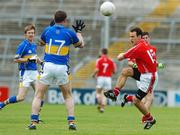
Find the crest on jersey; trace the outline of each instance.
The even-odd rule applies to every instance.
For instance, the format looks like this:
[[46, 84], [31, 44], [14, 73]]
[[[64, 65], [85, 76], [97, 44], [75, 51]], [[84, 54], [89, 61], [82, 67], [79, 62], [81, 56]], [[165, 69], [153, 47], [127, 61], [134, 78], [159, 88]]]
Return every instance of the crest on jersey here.
[[56, 30], [56, 34], [60, 34], [60, 30]]
[[32, 53], [31, 49], [30, 51], [29, 49], [28, 53]]

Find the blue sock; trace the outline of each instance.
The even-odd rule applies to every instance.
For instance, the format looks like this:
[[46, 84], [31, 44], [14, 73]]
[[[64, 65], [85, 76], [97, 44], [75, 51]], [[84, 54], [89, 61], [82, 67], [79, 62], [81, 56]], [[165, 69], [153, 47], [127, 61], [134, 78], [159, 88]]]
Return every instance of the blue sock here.
[[31, 122], [38, 122], [39, 120], [39, 115], [32, 114], [31, 117]]
[[76, 122], [75, 121], [75, 117], [73, 116], [68, 116], [67, 119], [69, 124], [72, 123]]
[[16, 96], [13, 96], [9, 98], [9, 103], [16, 103], [17, 101], [17, 100]]

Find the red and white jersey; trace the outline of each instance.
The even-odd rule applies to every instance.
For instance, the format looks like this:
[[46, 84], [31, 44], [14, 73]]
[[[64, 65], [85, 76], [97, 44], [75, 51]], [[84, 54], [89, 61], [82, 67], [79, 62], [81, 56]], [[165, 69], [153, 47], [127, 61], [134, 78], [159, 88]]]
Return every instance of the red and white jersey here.
[[96, 67], [98, 70], [97, 76], [111, 77], [113, 72], [114, 74], [116, 71], [116, 64], [112, 61], [114, 60], [109, 59], [106, 55], [102, 55], [101, 57], [97, 59], [96, 63]]
[[153, 46], [147, 43], [142, 39], [143, 40], [141, 40], [133, 47], [127, 51], [124, 55], [125, 58], [134, 59], [135, 59], [136, 63], [138, 67], [138, 69], [140, 72], [141, 73], [153, 73], [157, 71], [157, 67], [156, 54], [156, 48]]

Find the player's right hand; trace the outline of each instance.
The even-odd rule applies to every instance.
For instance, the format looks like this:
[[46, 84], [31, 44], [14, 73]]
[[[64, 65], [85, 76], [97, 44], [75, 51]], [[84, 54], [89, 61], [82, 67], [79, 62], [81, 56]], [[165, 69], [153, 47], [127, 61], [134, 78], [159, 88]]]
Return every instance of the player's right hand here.
[[76, 20], [76, 23], [73, 25], [72, 26], [75, 31], [79, 33], [81, 33], [83, 29], [84, 29], [86, 25], [85, 26], [84, 21], [80, 20]]
[[137, 64], [135, 63], [133, 63], [132, 67], [134, 68], [138, 68]]
[[28, 62], [32, 62], [37, 63], [37, 55], [34, 56], [30, 58], [28, 58]]

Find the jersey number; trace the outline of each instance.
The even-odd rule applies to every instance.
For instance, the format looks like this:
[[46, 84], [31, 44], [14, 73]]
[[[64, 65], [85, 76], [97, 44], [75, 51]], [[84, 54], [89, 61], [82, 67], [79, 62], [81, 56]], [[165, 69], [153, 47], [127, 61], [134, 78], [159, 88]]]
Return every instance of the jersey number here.
[[108, 66], [109, 66], [108, 63], [103, 63], [103, 73], [106, 73]]
[[[65, 43], [65, 41], [63, 40], [55, 40], [55, 43], [59, 43], [60, 44], [59, 47], [56, 48], [56, 55], [59, 55], [61, 50], [61, 49]], [[50, 38], [48, 49], [48, 53], [51, 54], [51, 51], [52, 47], [51, 49], [52, 43], [52, 39]]]

